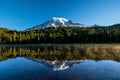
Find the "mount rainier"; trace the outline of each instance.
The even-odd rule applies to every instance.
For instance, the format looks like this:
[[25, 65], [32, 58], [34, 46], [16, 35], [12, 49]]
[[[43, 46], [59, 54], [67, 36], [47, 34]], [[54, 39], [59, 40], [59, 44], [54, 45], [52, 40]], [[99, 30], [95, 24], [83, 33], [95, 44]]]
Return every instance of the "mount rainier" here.
[[74, 26], [77, 27], [81, 27], [85, 25], [79, 23], [75, 23], [70, 20], [63, 18], [53, 17], [53, 18], [39, 25], [35, 26], [31, 28], [26, 29], [29, 30], [37, 30], [46, 28], [51, 27], [57, 27], [61, 26], [68, 27]]

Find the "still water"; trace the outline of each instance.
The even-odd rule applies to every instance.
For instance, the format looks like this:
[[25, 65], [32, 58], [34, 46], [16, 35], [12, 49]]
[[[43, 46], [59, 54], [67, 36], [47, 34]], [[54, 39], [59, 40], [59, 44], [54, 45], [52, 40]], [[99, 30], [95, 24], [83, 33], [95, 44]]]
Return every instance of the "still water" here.
[[0, 80], [120, 80], [120, 45], [66, 45], [33, 45], [24, 46], [18, 45], [11, 46], [9, 45], [3, 45], [1, 46], [0, 47]]

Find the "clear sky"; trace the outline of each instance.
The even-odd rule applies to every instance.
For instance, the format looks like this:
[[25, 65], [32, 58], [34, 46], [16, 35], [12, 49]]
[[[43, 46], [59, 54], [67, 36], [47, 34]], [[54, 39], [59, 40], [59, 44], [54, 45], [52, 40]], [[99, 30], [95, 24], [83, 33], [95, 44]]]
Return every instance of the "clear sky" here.
[[48, 20], [52, 18], [53, 17], [63, 17], [82, 24], [91, 25], [95, 24], [104, 25], [109, 25], [117, 23], [120, 23], [120, 0], [0, 0], [0, 27], [5, 27], [9, 29], [23, 30], [27, 28], [35, 26], [35, 25], [43, 23], [43, 22]]

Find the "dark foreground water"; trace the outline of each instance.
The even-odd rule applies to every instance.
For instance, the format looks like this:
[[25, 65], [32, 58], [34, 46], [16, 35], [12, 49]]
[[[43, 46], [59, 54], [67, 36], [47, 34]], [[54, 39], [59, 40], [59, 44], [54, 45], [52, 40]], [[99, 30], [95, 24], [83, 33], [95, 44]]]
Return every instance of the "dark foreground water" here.
[[[36, 61], [34, 60], [21, 57], [18, 57], [18, 58], [6, 60], [7, 61], [0, 62], [0, 80], [120, 80], [120, 63], [118, 62], [113, 61], [109, 60], [103, 60], [99, 61], [89, 60], [83, 61], [79, 60], [71, 61], [66, 61], [70, 65], [67, 65], [63, 62], [60, 63], [56, 61], [58, 64], [54, 64], [54, 61], [50, 62], [42, 59], [40, 61], [40, 59]], [[57, 69], [52, 69], [55, 68]], [[63, 66], [65, 67], [62, 67]]]
[[[49, 45], [49, 47], [47, 46], [33, 46], [26, 47], [24, 46], [1, 46], [0, 49], [0, 74], [0, 80], [120, 80], [120, 61], [119, 63], [120, 57], [120, 46], [118, 45], [86, 45], [78, 45], [70, 46], [70, 45], [66, 47], [62, 45], [62, 46], [53, 46], [55, 47]], [[63, 50], [64, 48], [64, 52]]]

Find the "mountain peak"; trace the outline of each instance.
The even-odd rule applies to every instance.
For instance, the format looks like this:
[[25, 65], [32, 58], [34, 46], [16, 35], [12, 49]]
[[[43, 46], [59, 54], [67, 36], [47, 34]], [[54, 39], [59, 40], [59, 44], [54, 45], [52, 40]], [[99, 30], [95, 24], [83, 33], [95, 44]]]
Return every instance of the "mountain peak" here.
[[84, 24], [75, 23], [72, 21], [65, 18], [53, 17], [53, 18], [41, 24], [28, 29], [26, 30], [37, 30], [46, 28], [51, 27], [57, 27], [61, 26], [68, 27], [74, 26], [75, 27], [82, 27], [83, 25]]

